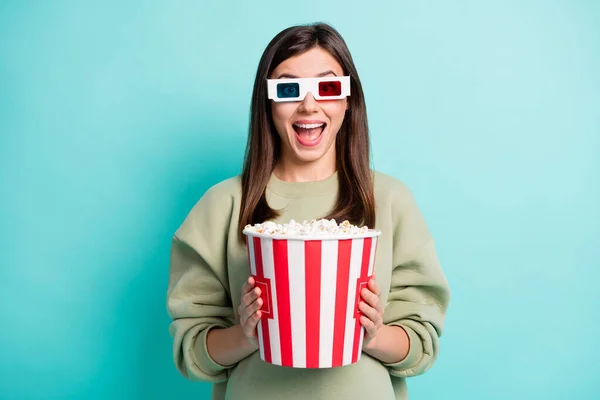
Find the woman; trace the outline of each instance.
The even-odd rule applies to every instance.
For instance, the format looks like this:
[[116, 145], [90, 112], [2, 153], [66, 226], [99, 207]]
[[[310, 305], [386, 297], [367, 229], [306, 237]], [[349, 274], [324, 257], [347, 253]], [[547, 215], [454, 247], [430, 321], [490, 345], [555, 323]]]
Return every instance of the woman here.
[[[252, 96], [250, 129], [243, 173], [211, 187], [194, 207], [173, 237], [168, 302], [174, 346], [174, 362], [185, 377], [214, 383], [213, 399], [385, 399], [407, 399], [405, 378], [425, 372], [434, 362], [450, 296], [447, 282], [439, 265], [431, 235], [410, 191], [400, 181], [370, 169], [367, 117], [361, 84], [347, 46], [337, 31], [325, 24], [286, 28], [270, 42], [260, 60]], [[302, 369], [276, 366], [262, 361], [257, 350], [256, 326], [260, 318], [260, 290], [249, 276], [247, 252], [242, 231], [244, 226], [270, 220], [280, 223], [317, 219], [322, 217], [380, 229], [375, 265], [376, 277], [361, 294], [361, 324], [366, 328], [360, 362], [343, 367], [319, 369]], [[318, 78], [324, 77], [334, 82], [331, 87], [320, 87]]]

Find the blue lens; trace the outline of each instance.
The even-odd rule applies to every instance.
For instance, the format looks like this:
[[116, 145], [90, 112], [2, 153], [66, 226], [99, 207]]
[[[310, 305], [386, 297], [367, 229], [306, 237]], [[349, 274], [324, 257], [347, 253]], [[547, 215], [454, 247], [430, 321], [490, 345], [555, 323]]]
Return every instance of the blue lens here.
[[297, 83], [281, 83], [277, 84], [277, 94], [278, 98], [295, 98], [299, 96], [299, 84]]

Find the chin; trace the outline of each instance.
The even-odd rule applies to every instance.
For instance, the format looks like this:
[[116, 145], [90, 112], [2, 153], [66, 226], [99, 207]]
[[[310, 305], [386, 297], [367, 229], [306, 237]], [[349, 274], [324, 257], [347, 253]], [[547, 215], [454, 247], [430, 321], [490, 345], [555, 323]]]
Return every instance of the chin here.
[[315, 162], [321, 159], [326, 154], [310, 154], [312, 155], [300, 154], [296, 153], [295, 156], [298, 160], [304, 163], [310, 163]]
[[293, 154], [296, 159], [304, 163], [308, 163], [315, 162], [321, 159], [326, 157], [334, 143], [328, 145], [324, 143], [320, 143], [322, 144], [316, 148], [310, 149], [306, 149], [295, 147], [293, 150]]

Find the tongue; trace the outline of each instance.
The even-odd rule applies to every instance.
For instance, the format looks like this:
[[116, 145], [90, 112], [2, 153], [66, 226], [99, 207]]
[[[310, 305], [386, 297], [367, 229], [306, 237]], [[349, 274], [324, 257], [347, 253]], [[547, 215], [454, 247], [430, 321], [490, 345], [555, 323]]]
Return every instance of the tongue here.
[[322, 127], [309, 129], [299, 127], [295, 127], [295, 129], [299, 136], [304, 140], [312, 140], [310, 141], [317, 139], [322, 132], [324, 127], [323, 125]]

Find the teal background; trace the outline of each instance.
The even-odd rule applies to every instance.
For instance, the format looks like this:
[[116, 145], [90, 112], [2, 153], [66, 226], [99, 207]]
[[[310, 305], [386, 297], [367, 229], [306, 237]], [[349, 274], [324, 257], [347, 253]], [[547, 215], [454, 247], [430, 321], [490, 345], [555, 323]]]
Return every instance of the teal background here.
[[408, 380], [412, 399], [600, 399], [598, 372], [600, 243], [600, 3], [595, 1], [307, 1], [300, 4], [273, 1], [155, 2], [1, 1], [0, 6], [0, 399], [138, 399], [209, 398], [210, 384], [185, 381], [174, 368], [165, 303], [170, 237], [206, 188], [239, 172], [246, 138], [252, 84], [260, 55], [271, 38], [288, 25], [322, 20], [333, 24], [347, 40], [366, 92], [375, 168], [404, 180], [412, 188], [435, 236], [440, 258], [453, 292], [439, 360], [427, 374]]

